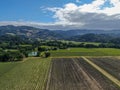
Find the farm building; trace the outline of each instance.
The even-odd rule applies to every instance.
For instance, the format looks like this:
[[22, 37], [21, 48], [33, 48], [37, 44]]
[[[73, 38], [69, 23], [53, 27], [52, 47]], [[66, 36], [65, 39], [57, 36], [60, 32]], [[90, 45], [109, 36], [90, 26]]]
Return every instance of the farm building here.
[[37, 56], [38, 52], [31, 52], [27, 55], [31, 57], [34, 56], [32, 57]]

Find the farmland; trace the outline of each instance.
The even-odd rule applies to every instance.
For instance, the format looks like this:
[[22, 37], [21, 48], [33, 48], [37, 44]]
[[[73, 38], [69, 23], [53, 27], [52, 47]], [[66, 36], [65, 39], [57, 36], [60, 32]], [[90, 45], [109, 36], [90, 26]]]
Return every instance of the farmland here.
[[58, 57], [65, 56], [119, 56], [120, 54], [120, 49], [108, 48], [70, 48], [66, 49], [54, 51], [51, 51], [51, 56], [53, 57], [57, 57], [60, 56]]
[[8, 0], [8, 2], [5, 0], [1, 0], [0, 5], [1, 9], [0, 20], [0, 90], [120, 90], [120, 25], [120, 11], [117, 9], [120, 9], [120, 0], [50, 0]]
[[46, 79], [50, 63], [50, 60], [48, 59], [34, 58], [30, 57], [32, 58], [25, 59], [27, 60], [23, 62], [14, 62], [0, 63], [0, 90], [41, 90], [45, 87], [44, 86]]
[[46, 90], [119, 90], [119, 88], [115, 85], [108, 79], [99, 72], [94, 68], [86, 62], [81, 58], [73, 58], [75, 59], [71, 58], [57, 58], [52, 60], [52, 65], [49, 76], [48, 81], [46, 88]]
[[90, 58], [90, 60], [94, 62], [96, 64], [101, 67], [105, 70], [110, 73], [114, 76], [120, 80], [120, 60], [116, 58], [111, 57], [107, 58], [109, 57], [106, 58], [106, 57], [102, 58]]
[[[94, 67], [83, 58], [80, 56], [84, 56], [101, 68], [114, 77], [120, 82], [120, 68], [119, 70], [120, 64], [120, 58], [116, 55], [120, 55], [120, 51], [119, 49], [107, 48], [94, 48], [90, 49], [86, 48], [72, 48], [64, 50], [51, 51], [53, 57], [49, 58], [31, 57], [26, 58], [22, 61], [14, 62], [0, 62], [0, 90], [120, 90], [120, 87], [110, 79]], [[59, 53], [55, 55], [56, 51], [57, 52]], [[109, 55], [113, 55], [114, 56], [109, 56]]]

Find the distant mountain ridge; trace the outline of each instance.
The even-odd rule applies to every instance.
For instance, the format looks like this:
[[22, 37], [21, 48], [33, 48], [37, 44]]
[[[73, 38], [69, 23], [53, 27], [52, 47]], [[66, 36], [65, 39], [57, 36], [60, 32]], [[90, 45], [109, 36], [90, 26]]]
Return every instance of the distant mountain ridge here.
[[108, 34], [115, 37], [119, 37], [120, 33], [120, 30], [81, 30], [83, 29], [77, 30], [66, 30], [68, 31], [62, 30], [54, 30], [54, 31], [46, 29], [41, 29], [33, 27], [27, 26], [18, 26], [9, 25], [5, 26], [0, 26], [0, 36], [9, 34], [12, 35], [25, 36], [23, 37], [34, 38], [49, 39], [70, 39], [72, 36], [73, 41], [74, 40], [73, 38], [77, 36], [78, 39], [79, 35], [90, 34], [88, 33], [99, 34]]

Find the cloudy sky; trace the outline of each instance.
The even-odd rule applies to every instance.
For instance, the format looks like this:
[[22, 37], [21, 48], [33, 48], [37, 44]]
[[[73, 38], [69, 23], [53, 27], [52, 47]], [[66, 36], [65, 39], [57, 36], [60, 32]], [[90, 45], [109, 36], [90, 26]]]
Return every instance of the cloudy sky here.
[[33, 26], [41, 28], [50, 29], [56, 29], [54, 30], [61, 29], [65, 29], [63, 30], [70, 29], [99, 29], [103, 30], [120, 29], [120, 0], [0, 0], [0, 25], [24, 25]]

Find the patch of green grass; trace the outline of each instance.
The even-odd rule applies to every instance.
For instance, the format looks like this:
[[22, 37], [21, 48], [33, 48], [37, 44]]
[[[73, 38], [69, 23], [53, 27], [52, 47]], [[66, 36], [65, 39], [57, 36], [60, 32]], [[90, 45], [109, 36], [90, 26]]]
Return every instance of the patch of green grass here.
[[100, 52], [106, 54], [104, 55], [113, 56], [119, 56], [120, 54], [120, 49], [110, 48], [99, 48], [94, 50], [98, 51], [96, 52]]
[[23, 47], [31, 47], [33, 45], [27, 44], [24, 44], [19, 46]]
[[6, 49], [6, 51], [17, 52], [20, 50], [14, 49]]
[[70, 48], [68, 49], [59, 50], [55, 51], [51, 51], [51, 55], [52, 57], [61, 56], [119, 56], [120, 54], [120, 49], [108, 48]]
[[77, 45], [78, 44], [84, 43], [84, 45], [89, 44], [99, 45], [101, 43], [95, 42], [82, 42], [72, 41], [60, 40], [61, 41], [64, 43], [69, 43], [70, 42]]
[[49, 59], [51, 58], [43, 59], [35, 57], [30, 57], [32, 58], [27, 58], [29, 59], [23, 62], [17, 62], [9, 63], [11, 62], [4, 63], [0, 63], [0, 89], [3, 90], [43, 90], [45, 83], [49, 68], [51, 60]]
[[[101, 43], [91, 42], [83, 42], [85, 46], [87, 44], [99, 45]], [[82, 43], [82, 42], [81, 41], [81, 43]]]
[[19, 64], [15, 62], [0, 62], [0, 77], [4, 75], [6, 73], [14, 68]]

